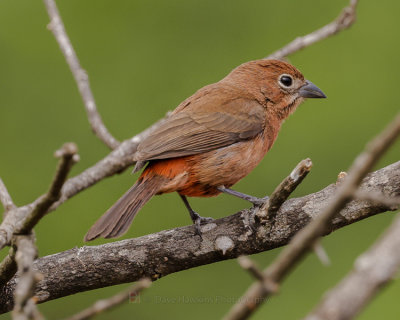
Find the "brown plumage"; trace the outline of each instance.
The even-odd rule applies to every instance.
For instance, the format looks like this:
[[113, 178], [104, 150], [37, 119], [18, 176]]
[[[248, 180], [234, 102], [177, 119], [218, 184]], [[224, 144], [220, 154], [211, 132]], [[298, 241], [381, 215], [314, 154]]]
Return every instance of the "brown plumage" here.
[[89, 231], [85, 237], [85, 242], [99, 237], [110, 238], [120, 236], [126, 232], [136, 214], [153, 195], [177, 191], [182, 197], [189, 210], [192, 219], [198, 227], [204, 220], [190, 208], [185, 196], [209, 197], [225, 192], [238, 196], [257, 204], [259, 199], [228, 189], [252, 171], [272, 146], [283, 122], [305, 98], [325, 98], [323, 92], [310, 82], [305, 80], [302, 74], [290, 64], [275, 60], [257, 60], [240, 65], [219, 82], [206, 86], [184, 101], [173, 111], [169, 118], [148, 137], [141, 142], [134, 157], [137, 162], [135, 170], [139, 170], [148, 162], [147, 166], [133, 187], [104, 214]]

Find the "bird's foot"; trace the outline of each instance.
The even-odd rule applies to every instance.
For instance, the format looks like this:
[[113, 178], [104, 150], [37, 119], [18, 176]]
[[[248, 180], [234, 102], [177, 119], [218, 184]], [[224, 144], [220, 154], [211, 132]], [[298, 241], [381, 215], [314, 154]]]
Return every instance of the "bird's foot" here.
[[256, 207], [260, 207], [262, 206], [268, 201], [269, 197], [270, 196], [266, 196], [262, 198], [252, 197], [252, 199], [248, 199], [248, 201], [249, 201]]
[[224, 186], [220, 186], [216, 188], [221, 192], [223, 192], [239, 198], [250, 202], [256, 207], [260, 207], [270, 198], [267, 196], [263, 198], [260, 198], [245, 194], [241, 192], [237, 191], [227, 188]]
[[197, 212], [193, 211], [191, 213], [191, 217], [195, 227], [195, 234], [200, 236], [201, 237], [202, 237], [201, 226], [202, 225], [212, 222], [214, 219], [210, 217], [204, 217], [200, 216]]

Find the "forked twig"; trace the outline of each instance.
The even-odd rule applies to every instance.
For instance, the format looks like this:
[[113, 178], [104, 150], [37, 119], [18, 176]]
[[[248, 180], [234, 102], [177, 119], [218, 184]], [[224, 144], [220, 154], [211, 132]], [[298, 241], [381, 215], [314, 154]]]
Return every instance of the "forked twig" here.
[[325, 39], [336, 34], [341, 31], [347, 29], [352, 26], [356, 19], [356, 11], [358, 0], [351, 0], [349, 5], [343, 9], [340, 15], [332, 22], [319, 29], [304, 36], [297, 38], [282, 48], [267, 56], [265, 59], [282, 59], [315, 43]]

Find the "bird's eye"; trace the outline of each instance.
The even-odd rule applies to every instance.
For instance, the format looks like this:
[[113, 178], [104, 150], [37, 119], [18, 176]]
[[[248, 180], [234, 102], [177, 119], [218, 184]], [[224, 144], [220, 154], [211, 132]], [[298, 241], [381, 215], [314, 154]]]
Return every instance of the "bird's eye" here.
[[282, 75], [281, 75], [279, 79], [279, 83], [285, 87], [287, 87], [287, 88], [292, 86], [293, 82], [293, 78], [290, 75], [284, 74]]

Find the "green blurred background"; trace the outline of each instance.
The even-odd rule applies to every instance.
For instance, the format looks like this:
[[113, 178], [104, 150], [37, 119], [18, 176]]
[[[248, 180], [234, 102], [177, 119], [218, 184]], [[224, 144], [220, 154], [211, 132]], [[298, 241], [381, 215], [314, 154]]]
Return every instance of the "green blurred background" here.
[[[121, 140], [133, 136], [157, 120], [202, 86], [219, 80], [235, 67], [243, 62], [264, 57], [296, 37], [315, 30], [335, 18], [348, 1], [259, 1], [182, 1], [140, 1], [70, 0], [57, 3], [82, 65], [88, 71], [100, 113], [112, 134]], [[381, 130], [400, 109], [397, 94], [399, 90], [399, 21], [400, 2], [393, 0], [369, 1], [360, 0], [357, 23], [349, 30], [290, 56], [290, 61], [327, 94], [327, 100], [308, 101], [285, 123], [276, 143], [264, 161], [246, 178], [234, 187], [240, 191], [259, 196], [269, 194], [300, 160], [310, 156], [315, 168], [294, 195], [299, 196], [314, 192], [335, 181], [338, 173], [347, 169], [368, 140]], [[91, 133], [83, 106], [74, 81], [53, 36], [46, 28], [48, 18], [42, 2], [29, 0], [1, 0], [0, 8], [0, 174], [18, 206], [30, 202], [47, 189], [56, 165], [52, 153], [66, 141], [77, 142], [82, 161], [73, 168], [72, 176], [92, 165], [108, 153], [107, 148]], [[159, 318], [184, 319], [219, 319], [254, 280], [232, 260], [173, 274], [159, 280], [143, 295], [141, 303], [125, 305], [109, 313], [101, 315], [97, 319], [155, 319]], [[296, 319], [305, 315], [320, 299], [323, 293], [347, 273], [356, 257], [369, 246], [393, 220], [393, 213], [386, 213], [339, 230], [322, 241], [332, 261], [331, 267], [325, 267], [311, 254], [286, 280], [277, 296], [272, 298], [255, 314], [254, 319]], [[113, 177], [76, 196], [41, 221], [35, 229], [41, 256], [83, 245], [82, 238], [89, 227], [136, 179], [128, 171]], [[143, 209], [124, 238], [136, 237], [165, 229], [189, 224], [189, 217], [177, 194], [153, 198]], [[66, 317], [95, 301], [117, 292], [128, 285], [123, 285], [79, 294], [40, 305], [40, 310], [50, 319]], [[400, 289], [398, 281], [394, 281], [368, 306], [358, 319], [399, 319], [400, 311], [398, 300]], [[192, 204], [203, 216], [224, 217], [248, 206], [245, 202], [223, 195], [212, 199], [193, 199]], [[379, 164], [379, 168], [400, 159], [400, 143], [396, 143]], [[252, 257], [263, 267], [269, 264], [279, 252], [279, 248]], [[166, 301], [184, 297], [195, 302], [166, 303]], [[206, 303], [219, 297], [224, 301]], [[0, 319], [8, 319], [10, 315], [2, 315]]]

